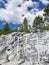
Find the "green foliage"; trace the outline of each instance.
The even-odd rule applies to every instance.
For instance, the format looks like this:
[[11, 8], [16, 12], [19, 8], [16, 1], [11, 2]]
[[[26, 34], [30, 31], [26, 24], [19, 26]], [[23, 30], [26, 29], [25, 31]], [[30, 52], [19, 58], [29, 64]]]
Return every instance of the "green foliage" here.
[[25, 18], [22, 24], [21, 23], [17, 30], [17, 32], [26, 32], [26, 33], [30, 32], [28, 29], [28, 22], [26, 18]]
[[45, 30], [49, 30], [49, 23], [47, 26], [43, 26], [42, 28], [43, 32]]
[[5, 24], [3, 29], [0, 30], [0, 36], [2, 34], [6, 34], [4, 35], [14, 32], [29, 32], [28, 27], [28, 23], [26, 18], [25, 17], [23, 24], [20, 25], [19, 30], [18, 28], [14, 29], [12, 29], [10, 28], [8, 23]]
[[49, 30], [49, 25], [45, 26], [44, 23], [45, 20], [46, 21], [49, 22], [49, 3], [44, 10], [45, 13], [43, 15], [45, 16], [44, 22], [41, 16], [40, 18], [40, 16], [39, 16], [35, 18], [33, 25], [33, 28], [36, 33], [39, 29], [41, 31], [48, 30]]
[[17, 32], [17, 29], [12, 29], [10, 28], [8, 23], [7, 22], [4, 26], [4, 28], [0, 30], [0, 35], [5, 34], [5, 35], [13, 32]]
[[[32, 27], [33, 27], [33, 32], [44, 31], [45, 30], [49, 30], [49, 25], [48, 23], [47, 27], [46, 25], [45, 27], [44, 21], [47, 21], [49, 24], [49, 7], [49, 3], [44, 10], [45, 13], [43, 14], [45, 18], [43, 22], [43, 18], [41, 16], [37, 16], [34, 20]], [[3, 29], [0, 30], [0, 35], [3, 34], [8, 34], [14, 32], [26, 32], [26, 33], [30, 32], [30, 30], [28, 26], [28, 22], [26, 18], [25, 18], [22, 24], [20, 24], [20, 27], [15, 29], [12, 29], [10, 28], [8, 23], [5, 24]]]
[[25, 33], [26, 31], [27, 33], [28, 27], [27, 28], [28, 24], [28, 23], [26, 18], [25, 17], [23, 24]]
[[49, 3], [44, 10], [45, 13], [44, 16], [47, 16], [45, 15], [49, 16]]
[[29, 32], [28, 27], [28, 22], [26, 18], [25, 17], [23, 24], [23, 31], [25, 32]]
[[21, 32], [26, 32], [26, 33], [30, 32], [28, 29], [28, 22], [26, 18], [25, 18], [22, 24], [20, 24], [20, 26], [18, 30], [16, 31]]
[[49, 22], [49, 3], [44, 10], [45, 13], [43, 14], [45, 18], [45, 21]]
[[3, 30], [0, 30], [0, 35], [3, 34]]
[[4, 26], [3, 31], [4, 34], [7, 34], [11, 32], [11, 30], [8, 23], [7, 22]]
[[36, 33], [39, 29], [41, 31], [44, 21], [43, 21], [42, 17], [39, 16], [35, 18], [33, 25], [34, 30]]

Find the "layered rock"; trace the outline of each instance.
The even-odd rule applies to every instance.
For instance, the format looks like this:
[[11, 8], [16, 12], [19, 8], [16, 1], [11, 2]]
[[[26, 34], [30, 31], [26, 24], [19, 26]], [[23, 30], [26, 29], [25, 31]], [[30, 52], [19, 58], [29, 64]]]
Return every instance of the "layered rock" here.
[[44, 64], [48, 65], [49, 63], [49, 31], [47, 31], [40, 33], [41, 32], [35, 33], [26, 33], [28, 34], [23, 33], [19, 33], [15, 32], [7, 35], [1, 35], [0, 38], [0, 64], [1, 64], [5, 65], [3, 64], [8, 65], [10, 64], [11, 65], [12, 62], [13, 64], [14, 65], [40, 65], [38, 64], [42, 65], [46, 65]]

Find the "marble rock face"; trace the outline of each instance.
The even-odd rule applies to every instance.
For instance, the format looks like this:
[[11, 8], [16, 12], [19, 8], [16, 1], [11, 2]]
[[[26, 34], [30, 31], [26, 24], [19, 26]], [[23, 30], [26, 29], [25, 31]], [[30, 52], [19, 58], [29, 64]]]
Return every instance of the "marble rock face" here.
[[15, 65], [40, 65], [38, 64], [43, 65], [48, 65], [49, 63], [49, 31], [44, 31], [46, 32], [43, 32], [39, 33], [41, 32], [35, 33], [30, 33], [24, 34], [26, 33], [22, 33], [18, 32], [20, 33], [15, 32], [7, 35], [1, 35], [0, 38], [0, 64], [7, 65], [12, 65], [10, 64]]

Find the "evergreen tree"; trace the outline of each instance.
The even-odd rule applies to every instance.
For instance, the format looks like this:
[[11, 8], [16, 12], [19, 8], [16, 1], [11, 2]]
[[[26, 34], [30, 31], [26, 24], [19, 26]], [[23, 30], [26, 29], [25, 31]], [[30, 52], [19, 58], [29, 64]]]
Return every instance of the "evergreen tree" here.
[[45, 15], [49, 16], [49, 3], [44, 10], [45, 14], [44, 12], [44, 16], [47, 16]]
[[26, 18], [25, 17], [23, 24], [23, 30], [24, 32], [28, 32], [28, 23]]
[[[42, 29], [45, 30], [49, 30], [49, 3], [44, 10], [44, 15], [43, 13], [44, 17], [44, 21], [46, 22], [44, 22], [46, 25], [47, 26], [44, 25]], [[47, 23], [48, 24], [46, 24], [46, 23]]]
[[7, 22], [4, 26], [3, 31], [4, 34], [7, 34], [11, 32], [11, 30], [8, 23]]
[[37, 30], [42, 31], [42, 27], [44, 22], [43, 21], [42, 17], [38, 16], [39, 17], [36, 17], [33, 24], [33, 28], [35, 32], [39, 31]]
[[43, 32], [45, 30], [49, 30], [49, 23], [46, 27], [45, 24], [42, 28]]
[[45, 17], [45, 21], [49, 22], [49, 3], [44, 10], [45, 13], [43, 14]]

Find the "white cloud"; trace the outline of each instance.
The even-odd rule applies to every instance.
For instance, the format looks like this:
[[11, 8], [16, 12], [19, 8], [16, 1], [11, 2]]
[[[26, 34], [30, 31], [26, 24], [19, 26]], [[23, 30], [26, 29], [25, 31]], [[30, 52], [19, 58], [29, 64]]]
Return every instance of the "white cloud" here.
[[36, 14], [28, 12], [23, 18], [24, 19], [26, 17], [28, 21], [28, 24], [32, 25], [36, 16], [40, 16], [43, 17], [44, 11], [45, 10], [40, 10], [42, 11], [37, 11]]
[[[41, 15], [43, 15], [43, 11], [39, 11], [39, 9], [37, 7], [40, 5], [36, 2], [32, 2], [31, 0], [23, 2], [25, 1], [21, 0], [8, 0], [8, 4], [6, 4], [6, 9], [1, 8], [0, 11], [0, 20], [5, 20], [10, 23], [10, 22], [15, 23], [22, 23], [24, 18], [26, 17], [27, 18], [30, 25], [31, 25], [36, 16], [40, 14]], [[29, 12], [27, 11], [27, 7], [31, 7], [31, 6], [35, 8], [33, 9]], [[21, 4], [21, 7], [18, 7], [19, 4]], [[36, 12], [36, 13], [35, 14], [35, 12]], [[22, 16], [23, 15], [25, 16]]]
[[19, 0], [20, 1], [16, 0], [15, 1], [13, 0], [10, 1], [9, 0], [7, 6], [6, 4], [6, 9], [2, 9], [4, 8], [0, 9], [0, 19], [2, 20], [6, 20], [7, 22], [20, 23], [21, 19], [21, 15], [19, 13], [20, 9], [19, 12], [17, 8], [19, 7], [17, 7], [18, 3], [22, 3], [22, 0], [21, 1]]
[[26, 17], [28, 21], [28, 24], [32, 25], [33, 22], [36, 16], [34, 15], [36, 14], [30, 14], [29, 12], [22, 18], [24, 19]]
[[37, 12], [36, 16], [40, 16], [43, 17], [44, 11], [45, 10], [42, 10]]
[[48, 0], [40, 0], [43, 4], [47, 5], [49, 2]]

